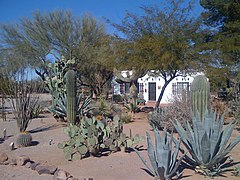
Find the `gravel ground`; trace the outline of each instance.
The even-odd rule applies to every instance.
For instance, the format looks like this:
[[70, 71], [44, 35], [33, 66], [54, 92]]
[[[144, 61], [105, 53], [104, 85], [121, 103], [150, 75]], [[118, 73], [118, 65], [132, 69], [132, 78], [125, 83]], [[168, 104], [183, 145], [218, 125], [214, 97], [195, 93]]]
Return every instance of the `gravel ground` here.
[[[102, 156], [101, 158], [95, 157], [91, 157], [80, 160], [76, 160], [72, 162], [68, 162], [64, 157], [63, 151], [57, 148], [57, 144], [67, 139], [63, 132], [64, 123], [59, 123], [49, 114], [44, 114], [44, 117], [33, 120], [28, 129], [32, 134], [34, 143], [32, 146], [23, 148], [18, 148], [11, 152], [8, 147], [11, 142], [15, 142], [18, 133], [15, 120], [14, 120], [12, 115], [7, 115], [7, 121], [3, 122], [0, 118], [0, 138], [2, 135], [3, 128], [7, 128], [7, 134], [9, 138], [0, 144], [0, 152], [6, 152], [11, 157], [24, 154], [30, 157], [33, 161], [56, 166], [69, 172], [75, 177], [80, 178], [86, 178], [91, 177], [95, 180], [149, 180], [153, 178], [143, 170], [144, 166], [141, 161], [137, 156], [135, 152], [127, 153], [117, 152], [119, 153], [114, 153], [108, 156]], [[52, 176], [46, 175], [39, 175], [34, 171], [24, 168], [26, 167], [8, 166], [0, 165], [0, 180], [41, 180], [45, 180], [52, 179]], [[139, 133], [141, 135], [145, 136], [145, 132], [151, 130], [146, 118], [146, 114], [142, 113], [138, 113], [136, 116], [135, 122], [124, 125], [124, 130], [128, 135], [130, 128], [133, 134]], [[202, 176], [195, 174], [193, 170], [185, 169], [184, 172], [184, 179], [207, 179]], [[240, 161], [239, 151], [240, 149], [240, 143], [231, 153], [235, 161]], [[239, 179], [239, 178], [231, 176], [231, 173], [227, 173], [225, 177], [215, 178], [218, 179]], [[140, 151], [147, 160], [147, 152], [145, 150]], [[238, 136], [240, 132], [234, 131], [233, 137]], [[147, 147], [144, 140], [141, 144], [146, 148]], [[49, 146], [49, 140], [52, 139], [53, 144]]]

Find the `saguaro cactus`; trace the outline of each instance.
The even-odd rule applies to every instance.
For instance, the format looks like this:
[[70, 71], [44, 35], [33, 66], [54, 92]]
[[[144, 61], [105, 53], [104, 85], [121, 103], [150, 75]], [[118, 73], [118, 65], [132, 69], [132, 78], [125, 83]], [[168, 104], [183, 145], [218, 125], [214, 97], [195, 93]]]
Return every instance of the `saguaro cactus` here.
[[66, 88], [67, 110], [67, 119], [70, 124], [75, 124], [76, 120], [76, 72], [73, 70], [68, 70], [66, 74]]
[[199, 75], [195, 77], [191, 85], [191, 92], [192, 104], [192, 108], [194, 116], [196, 116], [198, 111], [200, 117], [202, 121], [204, 116], [204, 115], [207, 110], [209, 110], [210, 106], [210, 86], [208, 81], [206, 77], [202, 75]]

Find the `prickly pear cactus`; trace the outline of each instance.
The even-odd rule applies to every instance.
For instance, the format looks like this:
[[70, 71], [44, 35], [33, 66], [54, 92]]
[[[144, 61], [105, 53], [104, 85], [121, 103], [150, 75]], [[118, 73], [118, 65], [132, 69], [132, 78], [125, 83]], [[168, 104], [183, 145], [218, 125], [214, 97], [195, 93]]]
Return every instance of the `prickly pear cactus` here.
[[30, 146], [32, 141], [32, 137], [30, 133], [28, 132], [22, 132], [18, 135], [17, 140], [17, 146], [22, 147]]
[[197, 115], [198, 112], [202, 121], [204, 116], [204, 115], [210, 108], [210, 86], [208, 81], [206, 77], [202, 75], [199, 75], [195, 77], [191, 85], [191, 92], [192, 104], [192, 108], [194, 116], [198, 116]]
[[66, 74], [66, 90], [67, 108], [67, 119], [69, 123], [74, 124], [75, 124], [76, 120], [76, 88], [76, 72], [73, 70], [68, 70]]
[[108, 149], [112, 152], [116, 152], [123, 148], [130, 148], [138, 143], [141, 139], [140, 135], [132, 136], [130, 131], [130, 137], [126, 136], [123, 132], [122, 125], [121, 121], [118, 116], [115, 116], [113, 120], [110, 124], [105, 124], [98, 120], [94, 117], [90, 118], [85, 117], [81, 119], [79, 126], [74, 125], [70, 124], [67, 128], [64, 129], [64, 133], [69, 136], [69, 140], [58, 144], [58, 148], [63, 149], [65, 154], [65, 158], [69, 160], [73, 160], [76, 154], [80, 159], [87, 156], [91, 155], [95, 156], [100, 155], [103, 149]]

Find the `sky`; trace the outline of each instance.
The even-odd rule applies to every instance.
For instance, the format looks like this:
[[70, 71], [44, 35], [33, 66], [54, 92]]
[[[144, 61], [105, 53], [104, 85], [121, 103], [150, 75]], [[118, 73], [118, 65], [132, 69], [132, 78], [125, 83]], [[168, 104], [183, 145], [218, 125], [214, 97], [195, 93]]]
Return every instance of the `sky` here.
[[[46, 12], [50, 12], [54, 10], [71, 10], [74, 16], [78, 16], [80, 17], [86, 13], [90, 14], [94, 16], [101, 21], [104, 22], [104, 17], [110, 19], [111, 22], [118, 23], [122, 20], [126, 11], [133, 12], [131, 13], [141, 14], [142, 11], [139, 7], [146, 5], [160, 5], [165, 0], [0, 0], [0, 23], [17, 23], [21, 18], [28, 17], [32, 18], [32, 13], [39, 11], [43, 13]], [[199, 15], [202, 10], [198, 0], [196, 0], [193, 16]], [[106, 28], [109, 33], [113, 33], [114, 29], [108, 24], [106, 24]]]

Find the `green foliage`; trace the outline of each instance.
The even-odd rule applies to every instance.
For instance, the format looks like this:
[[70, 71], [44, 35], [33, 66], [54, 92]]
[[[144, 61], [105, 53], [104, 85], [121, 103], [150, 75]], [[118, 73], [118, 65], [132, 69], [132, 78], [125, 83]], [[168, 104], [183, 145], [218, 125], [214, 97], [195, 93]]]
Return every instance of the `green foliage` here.
[[124, 134], [122, 124], [119, 117], [115, 116], [112, 122], [106, 122], [98, 120], [94, 117], [90, 118], [85, 117], [81, 119], [79, 126], [71, 125], [63, 130], [69, 136], [70, 140], [58, 144], [58, 147], [64, 151], [66, 159], [72, 160], [74, 155], [78, 155], [80, 159], [89, 155], [101, 155], [101, 153], [104, 149], [108, 149], [110, 151], [118, 151], [122, 147], [126, 148], [130, 148], [138, 143], [142, 139], [138, 134], [134, 137], [129, 137]]
[[113, 97], [113, 101], [116, 103], [123, 102], [124, 98], [119, 94], [114, 94]]
[[[206, 34], [204, 43], [203, 44], [204, 49], [203, 50], [208, 56], [206, 60], [207, 67], [210, 66], [210, 72], [208, 73], [211, 83], [213, 78], [217, 77], [226, 78], [234, 78], [239, 77], [239, 70], [240, 66], [239, 59], [240, 51], [239, 40], [240, 42], [239, 32], [240, 20], [239, 22], [240, 13], [239, 9], [240, 5], [239, 1], [231, 0], [214, 0], [210, 1], [206, 0], [201, 0], [200, 3], [204, 10], [201, 15], [204, 22], [208, 29], [208, 33]], [[216, 69], [213, 74], [211, 73], [212, 67]], [[224, 69], [225, 73], [222, 73]]]
[[194, 116], [192, 118], [192, 128], [187, 121], [186, 129], [183, 128], [181, 124], [177, 121], [174, 125], [186, 148], [189, 152], [191, 156], [186, 155], [185, 160], [199, 172], [207, 176], [211, 176], [212, 177], [220, 174], [223, 170], [223, 165], [227, 162], [229, 152], [240, 142], [240, 136], [239, 136], [229, 144], [228, 143], [234, 129], [235, 123], [229, 123], [223, 130], [224, 120], [224, 116], [219, 117], [214, 113], [210, 112], [205, 114], [203, 120], [201, 120], [200, 115]]
[[195, 77], [191, 85], [191, 90], [192, 108], [194, 116], [198, 116], [197, 115], [198, 112], [200, 114], [200, 118], [203, 119], [204, 116], [206, 111], [210, 109], [210, 86], [208, 81], [206, 77], [202, 75], [199, 75]]
[[230, 81], [231, 87], [227, 88], [227, 96], [226, 98], [228, 102], [227, 101], [228, 108], [228, 112], [231, 117], [232, 115], [237, 122], [239, 126], [240, 124], [240, 93], [240, 81], [235, 81], [237, 80], [233, 79]]
[[[165, 128], [161, 136], [159, 131], [155, 130], [154, 129], [155, 141], [155, 150], [152, 141], [148, 132], [146, 133], [147, 137], [148, 151], [148, 155], [152, 168], [149, 166], [147, 162], [136, 149], [134, 149], [137, 154], [140, 158], [146, 167], [147, 169], [151, 174], [153, 176], [157, 179], [163, 180], [168, 179], [170, 179], [176, 175], [176, 174], [179, 175], [177, 171], [179, 167], [184, 156], [184, 155], [178, 159], [178, 153], [180, 149], [180, 142], [176, 140], [174, 142], [174, 138], [172, 133], [168, 139], [168, 135]], [[175, 142], [175, 147], [174, 145]]]
[[127, 113], [123, 113], [122, 112], [121, 117], [122, 122], [126, 124], [132, 122], [132, 116]]
[[21, 147], [23, 147], [30, 146], [32, 141], [32, 137], [30, 133], [26, 132], [24, 132], [20, 133], [17, 137], [17, 145]]
[[32, 118], [38, 118], [43, 111], [44, 107], [39, 103], [34, 107], [34, 109], [32, 113]]
[[26, 17], [19, 20], [17, 24], [3, 24], [1, 27], [1, 39], [4, 45], [4, 48], [0, 48], [0, 55], [6, 54], [6, 64], [14, 63], [18, 61], [22, 63], [19, 63], [20, 67], [29, 67], [34, 68], [37, 74], [45, 81], [47, 77], [51, 77], [52, 73], [48, 66], [48, 62], [57, 61], [61, 61], [61, 55], [71, 60], [75, 57], [76, 61], [75, 67], [78, 72], [81, 72], [81, 83], [85, 84], [98, 96], [107, 90], [108, 85], [111, 81], [113, 72], [112, 71], [115, 64], [113, 54], [112, 37], [106, 33], [105, 25], [94, 17], [89, 15], [85, 15], [81, 17], [73, 16], [70, 11], [57, 10], [52, 12], [46, 13], [34, 12], [32, 17]]
[[69, 123], [74, 124], [76, 123], [76, 115], [77, 107], [76, 105], [77, 101], [76, 96], [77, 92], [76, 94], [76, 72], [73, 70], [68, 70], [65, 76], [66, 80], [66, 90], [67, 108], [67, 119]]
[[155, 107], [158, 108], [164, 92], [167, 86], [174, 78], [183, 74], [183, 72], [188, 72], [193, 70], [198, 65], [192, 60], [199, 56], [197, 49], [199, 35], [201, 31], [200, 27], [200, 23], [198, 19], [191, 18], [191, 3], [187, 6], [183, 0], [170, 0], [162, 6], [145, 6], [140, 9], [144, 12], [139, 16], [133, 13], [127, 13], [120, 24], [112, 24], [115, 28], [124, 34], [124, 39], [119, 38], [120, 40], [116, 43], [117, 49], [117, 59], [119, 63], [123, 68], [143, 72], [149, 70], [154, 70], [154, 74], [157, 76], [161, 76], [164, 80], [164, 85], [161, 89], [161, 91]]
[[93, 111], [93, 114], [96, 115], [100, 115], [106, 117], [107, 117], [111, 115], [111, 104], [106, 100], [102, 97], [100, 97], [97, 101], [94, 106], [95, 107]]

